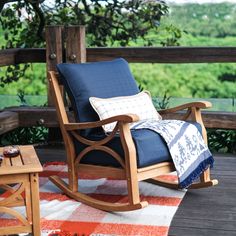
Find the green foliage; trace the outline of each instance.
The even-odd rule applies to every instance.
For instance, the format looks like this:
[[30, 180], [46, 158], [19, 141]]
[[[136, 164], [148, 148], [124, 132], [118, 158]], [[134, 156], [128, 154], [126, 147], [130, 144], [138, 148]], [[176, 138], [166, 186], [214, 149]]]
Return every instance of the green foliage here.
[[[81, 1], [72, 0], [38, 1], [24, 0], [17, 1], [7, 0], [0, 3], [0, 22], [3, 34], [3, 39], [1, 42], [2, 49], [15, 48], [28, 48], [41, 47], [45, 46], [44, 29], [45, 25], [86, 25], [87, 44], [90, 46], [104, 46], [113, 45], [126, 46], [140, 39], [147, 45], [152, 45], [153, 42], [147, 36], [150, 30], [157, 30], [160, 24], [160, 18], [168, 13], [168, 8], [164, 1], [128, 0], [119, 0], [111, 1], [107, 0]], [[18, 65], [8, 67], [4, 70], [5, 74], [0, 75], [0, 86], [4, 88], [4, 85], [18, 80], [25, 75], [28, 64], [21, 67]], [[177, 28], [173, 26], [167, 26], [166, 29], [169, 35], [167, 39], [160, 42], [164, 45], [176, 45], [180, 35]], [[13, 4], [5, 4], [10, 2]]]
[[221, 152], [232, 153], [236, 153], [236, 131], [234, 130], [229, 130], [213, 129], [209, 129], [208, 132], [208, 143], [209, 147], [212, 152]]
[[235, 98], [236, 94], [236, 81], [222, 81], [218, 79], [230, 71], [232, 76], [234, 76], [236, 72], [236, 64], [216, 64], [180, 64], [176, 65], [166, 64], [131, 64], [132, 71], [137, 81], [141, 84], [144, 89], [149, 90], [154, 97], [160, 97], [164, 96], [166, 90], [170, 96], [175, 97], [200, 98]]
[[[46, 95], [47, 91], [46, 72], [46, 65], [44, 64], [38, 64], [36, 63], [29, 66], [22, 79], [6, 84], [5, 83], [3, 87], [0, 86], [0, 94], [6, 94], [17, 95], [20, 90], [23, 91], [25, 95]], [[6, 74], [7, 67], [1, 67], [0, 70], [0, 77], [4, 78], [5, 72]]]
[[[14, 130], [0, 136], [0, 146], [13, 145], [19, 145], [34, 144], [41, 143], [45, 142], [48, 138], [48, 129], [45, 127], [41, 126], [33, 127], [35, 126], [31, 127], [20, 127]], [[22, 106], [30, 105], [26, 102], [24, 91], [20, 90], [18, 94], [19, 101]]]
[[[4, 87], [5, 84], [8, 84], [14, 81], [17, 81], [24, 76], [25, 72], [28, 67], [28, 64], [25, 64], [21, 66], [19, 65], [15, 65], [7, 66], [5, 70], [3, 75], [1, 76], [0, 77], [0, 87]], [[2, 70], [0, 71], [2, 72]]]
[[163, 21], [162, 20], [160, 26], [156, 29], [151, 29], [146, 36], [146, 38], [145, 39], [139, 38], [138, 39], [134, 41], [129, 43], [130, 46], [153, 46], [151, 45], [160, 46], [179, 46], [182, 35], [183, 35], [181, 30], [172, 24], [168, 24], [167, 22]]
[[162, 16], [168, 12], [168, 8], [164, 1], [126, 0], [117, 0], [113, 1], [105, 0], [84, 1], [68, 0], [46, 1], [31, 1], [15, 1], [14, 4], [7, 5], [2, 10], [0, 19], [1, 25], [4, 31], [4, 38], [6, 41], [4, 48], [23, 47], [40, 47], [44, 45], [45, 41], [43, 37], [44, 25], [85, 25], [87, 30], [87, 41], [89, 45], [104, 46], [111, 45], [115, 42], [122, 46], [128, 45], [130, 41], [133, 41], [139, 38], [145, 39], [150, 29], [157, 29]]
[[[229, 80], [221, 79], [224, 78], [236, 78], [236, 66], [233, 64], [226, 64], [180, 64], [176, 65], [160, 64], [144, 64], [132, 65], [132, 69], [137, 80], [145, 89], [150, 90], [153, 96], [162, 97], [167, 91], [170, 96], [175, 97], [186, 97], [193, 98], [197, 97], [208, 98], [235, 98], [236, 90], [235, 79]], [[139, 37], [136, 39], [130, 39], [128, 44], [134, 46], [140, 46], [152, 44], [155, 45], [168, 45], [171, 43], [175, 45], [179, 44], [186, 46], [236, 46], [236, 37], [228, 36], [223, 39], [203, 36], [193, 36], [189, 30], [187, 35], [174, 26], [172, 22], [176, 25], [180, 26], [184, 29], [185, 25], [194, 29], [200, 29], [203, 14], [202, 11], [215, 12], [216, 10], [222, 12], [220, 15], [222, 17], [229, 14], [235, 7], [227, 4], [212, 4], [209, 6], [204, 4], [200, 5], [187, 5], [181, 6], [170, 6], [170, 15], [161, 19], [159, 27], [149, 30], [145, 37]], [[19, 89], [24, 90], [25, 94], [46, 95], [46, 76], [45, 65], [34, 65], [28, 68], [23, 79], [18, 82], [14, 81], [10, 85], [0, 89], [0, 94], [17, 94]], [[74, 8], [70, 8], [68, 5], [70, 1], [67, 1], [67, 6], [61, 5], [64, 1], [61, 1], [54, 10], [41, 4], [40, 6], [46, 13], [46, 22], [58, 24], [62, 21], [68, 24], [77, 24]], [[118, 46], [120, 41], [114, 36], [108, 39], [108, 35], [106, 44]], [[0, 72], [0, 77], [4, 78], [7, 69], [3, 68]], [[89, 42], [92, 46], [91, 42], [93, 35], [92, 33], [87, 32]], [[200, 17], [194, 17], [197, 22], [192, 22], [191, 19], [194, 12]], [[93, 20], [96, 13], [92, 10]], [[107, 4], [109, 13], [111, 5]], [[34, 35], [37, 32], [34, 28]], [[99, 10], [97, 14], [102, 14]], [[222, 20], [222, 25], [226, 22]], [[30, 41], [32, 37], [28, 37]], [[211, 13], [212, 17], [215, 14]], [[90, 24], [88, 19], [87, 24]]]
[[13, 145], [19, 145], [34, 144], [46, 142], [44, 141], [47, 140], [48, 136], [48, 129], [44, 127], [25, 127], [23, 128], [18, 128], [1, 136], [0, 137], [0, 146]]
[[194, 4], [176, 5], [172, 5], [170, 13], [167, 21], [175, 22], [175, 26], [176, 25], [188, 33], [194, 36], [205, 36], [219, 38], [223, 38], [227, 36], [236, 36], [236, 4], [231, 3], [209, 4]]
[[19, 90], [18, 94], [19, 100], [17, 101], [19, 101], [21, 105], [19, 106], [23, 106], [27, 105], [26, 99], [25, 98], [25, 94], [23, 90]]
[[164, 96], [161, 98], [154, 97], [152, 98], [153, 102], [154, 105], [157, 110], [165, 109], [169, 107], [170, 99], [171, 97], [167, 95], [167, 92], [165, 92]]
[[[235, 64], [220, 64], [180, 64], [176, 65], [158, 64], [132, 65], [133, 73], [140, 84], [146, 89], [152, 92], [152, 96], [162, 97], [166, 90], [173, 97], [202, 98], [235, 98], [236, 94], [236, 82], [235, 78], [236, 74], [236, 68]], [[228, 32], [228, 35], [232, 35], [223, 38], [217, 37], [212, 37], [211, 32], [203, 34], [199, 31], [203, 30], [206, 32], [211, 29], [210, 24], [215, 24], [213, 15], [217, 12], [220, 12], [219, 17], [216, 13], [217, 17], [221, 19], [222, 28], [227, 21], [222, 19], [230, 15], [231, 19], [235, 17], [234, 12], [236, 8], [236, 4], [225, 4], [200, 4], [170, 5], [170, 15], [162, 18], [160, 29], [164, 24], [171, 25], [173, 22], [180, 30], [181, 37], [177, 42], [182, 46], [236, 46], [236, 40], [232, 33]], [[207, 14], [212, 17], [206, 26], [201, 24], [205, 21], [203, 16]], [[154, 39], [156, 36], [154, 32], [150, 32], [149, 37]], [[231, 20], [231, 31], [236, 30], [233, 26], [235, 21]], [[212, 27], [218, 30], [220, 35], [220, 28]], [[160, 33], [157, 37], [160, 37]]]
[[154, 29], [158, 28], [161, 17], [167, 13], [168, 9], [164, 1], [150, 1], [138, 0], [134, 1], [130, 0], [129, 1], [125, 0], [105, 1], [100, 0], [90, 1], [75, 1], [71, 0], [69, 1], [61, 1], [63, 4], [58, 3], [53, 14], [48, 14], [46, 19], [48, 24], [54, 25], [63, 22], [64, 24], [75, 25], [85, 25], [87, 30], [87, 41], [89, 45], [104, 46], [112, 45], [115, 43], [124, 46], [129, 45], [130, 41], [134, 41], [139, 38], [146, 39], [146, 36], [150, 29]]
[[163, 46], [178, 46], [180, 45], [179, 40], [182, 36], [182, 33], [180, 29], [175, 26], [171, 24], [166, 26], [165, 26], [164, 30], [160, 33], [160, 35], [162, 35], [163, 38], [163, 34], [161, 34], [163, 32], [164, 32], [164, 36], [166, 39], [160, 42], [162, 43], [159, 43]]
[[183, 34], [183, 36], [179, 41], [180, 45], [183, 46], [232, 46], [236, 46], [236, 42], [235, 37], [231, 36], [227, 36], [224, 38], [216, 38], [204, 36], [193, 36], [190, 34]]

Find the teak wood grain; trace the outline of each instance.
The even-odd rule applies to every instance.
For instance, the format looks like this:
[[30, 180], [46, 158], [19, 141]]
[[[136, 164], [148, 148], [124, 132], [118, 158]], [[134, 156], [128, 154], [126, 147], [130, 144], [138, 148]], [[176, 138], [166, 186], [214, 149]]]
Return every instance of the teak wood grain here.
[[[9, 214], [13, 216], [21, 222], [21, 224], [12, 226], [0, 227], [0, 235], [16, 234], [21, 233], [33, 233], [34, 236], [40, 236], [40, 220], [39, 197], [39, 190], [38, 173], [42, 171], [42, 167], [34, 150], [33, 146], [19, 146], [20, 152], [18, 156], [10, 158], [5, 157], [0, 167], [0, 187], [4, 189], [10, 193], [4, 198], [0, 200], [0, 212]], [[26, 210], [26, 218], [11, 207], [15, 207], [16, 206], [25, 206]], [[19, 187], [16, 189], [12, 188], [12, 184], [19, 184]], [[0, 148], [0, 154], [4, 153], [3, 152], [3, 148]], [[22, 197], [22, 193], [25, 193], [25, 198]], [[0, 220], [1, 223], [1, 217]]]
[[19, 127], [19, 117], [18, 113], [14, 112], [6, 111], [2, 111], [4, 112], [0, 112], [0, 135], [5, 133], [18, 127]]
[[[56, 70], [56, 66], [57, 64], [62, 62], [63, 60], [63, 45], [62, 36], [63, 28], [62, 26], [58, 26], [50, 27], [49, 25], [46, 29], [46, 61], [47, 71], [54, 70]], [[49, 86], [47, 86], [48, 90], [48, 106], [53, 106], [53, 100], [52, 96], [50, 92]]]

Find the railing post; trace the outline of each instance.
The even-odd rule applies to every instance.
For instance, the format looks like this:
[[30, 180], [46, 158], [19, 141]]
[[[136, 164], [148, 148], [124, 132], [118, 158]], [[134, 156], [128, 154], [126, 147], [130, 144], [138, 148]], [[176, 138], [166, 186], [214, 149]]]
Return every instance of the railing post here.
[[86, 62], [86, 52], [85, 33], [85, 26], [70, 26], [66, 28], [66, 40], [65, 38], [66, 46], [66, 62], [71, 63], [82, 63]]
[[[63, 41], [62, 36], [63, 30], [63, 26], [47, 26], [46, 29], [46, 56], [47, 72], [51, 70], [56, 70], [56, 65], [59, 63], [63, 62]], [[48, 98], [48, 106], [53, 106], [53, 100], [51, 95], [50, 92], [49, 83], [47, 92]]]
[[[62, 39], [63, 33], [63, 26], [47, 26], [46, 29], [46, 70], [47, 74], [46, 76], [48, 77], [48, 71], [52, 71], [51, 70], [55, 71], [56, 69], [56, 65], [59, 63], [63, 62], [63, 37]], [[49, 142], [53, 142], [58, 141], [62, 139], [60, 130], [57, 128], [51, 128], [49, 129], [48, 140]], [[52, 95], [50, 92], [50, 86], [48, 82], [47, 84], [47, 98], [48, 106], [53, 108], [54, 104], [54, 103]], [[49, 81], [48, 79], [46, 80]]]

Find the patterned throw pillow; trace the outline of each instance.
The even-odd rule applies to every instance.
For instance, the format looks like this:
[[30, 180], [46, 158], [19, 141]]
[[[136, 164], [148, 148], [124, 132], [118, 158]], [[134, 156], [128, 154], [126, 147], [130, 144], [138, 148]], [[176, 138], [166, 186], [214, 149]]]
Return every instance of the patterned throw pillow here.
[[[156, 110], [152, 102], [150, 95], [146, 90], [135, 95], [129, 96], [124, 96], [102, 99], [104, 98], [90, 97], [89, 99], [90, 103], [94, 109], [97, 113], [101, 121], [102, 120], [114, 116], [118, 115], [131, 114], [135, 114], [139, 116], [140, 120], [153, 119], [159, 120], [162, 119], [160, 115]], [[103, 126], [104, 132], [111, 132], [114, 128], [117, 122], [114, 122]], [[135, 125], [135, 121], [134, 123], [130, 124], [130, 129]]]

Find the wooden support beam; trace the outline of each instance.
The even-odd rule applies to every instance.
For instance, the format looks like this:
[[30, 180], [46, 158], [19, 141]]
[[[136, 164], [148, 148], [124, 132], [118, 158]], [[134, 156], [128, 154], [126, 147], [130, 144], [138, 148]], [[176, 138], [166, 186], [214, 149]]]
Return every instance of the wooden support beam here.
[[[56, 65], [63, 62], [63, 58], [64, 42], [63, 43], [64, 35], [64, 27], [62, 26], [47, 26], [46, 29], [46, 62], [47, 72], [49, 71], [56, 71]], [[50, 128], [49, 133], [48, 139], [51, 140], [56, 140], [57, 138], [61, 136], [60, 132], [58, 129]], [[54, 101], [51, 92], [50, 84], [48, 84], [47, 88], [48, 90], [48, 94], [47, 92], [48, 98], [48, 106], [53, 107], [54, 107]], [[48, 72], [47, 74], [49, 77]]]
[[15, 60], [17, 53], [19, 49], [10, 49], [6, 50], [0, 50], [0, 66], [12, 65], [12, 64], [14, 65], [15, 64]]
[[59, 124], [57, 118], [56, 111], [54, 107], [10, 107], [12, 108], [7, 108], [6, 107], [5, 112], [9, 112], [14, 113], [18, 115], [18, 125], [21, 127], [25, 127], [38, 126], [42, 125], [50, 128], [59, 127]]
[[26, 63], [30, 62], [31, 63], [45, 63], [46, 61], [46, 50], [43, 48], [28, 48], [24, 49], [19, 49], [19, 50], [15, 59], [16, 64]]
[[236, 47], [139, 47], [107, 48], [103, 48], [99, 47], [97, 48], [87, 48], [87, 61], [93, 61], [110, 60], [119, 57], [125, 58], [128, 62], [139, 63], [194, 63], [206, 63], [229, 62], [236, 62]]
[[[58, 122], [55, 108], [51, 107], [14, 107], [5, 109], [5, 111], [10, 111], [19, 114], [19, 127], [27, 127], [32, 126], [43, 125], [46, 127], [60, 127]], [[203, 111], [202, 114], [204, 123], [207, 128], [211, 128], [230, 129], [236, 130], [236, 113], [232, 112], [221, 112], [207, 111]], [[165, 119], [180, 119], [183, 113], [179, 112], [162, 116]], [[68, 116], [70, 121], [74, 120], [73, 113], [67, 111]]]
[[45, 63], [46, 61], [46, 52], [45, 48], [32, 48], [22, 49], [19, 48], [15, 49], [10, 49], [0, 50], [0, 66], [6, 66], [24, 63]]
[[0, 112], [0, 135], [1, 135], [5, 133], [18, 127], [19, 127], [19, 122], [18, 113], [14, 112], [6, 111], [2, 111], [4, 112]]
[[[236, 47], [123, 47], [117, 48], [100, 47], [96, 48], [86, 48], [87, 60], [88, 62], [95, 61], [106, 60], [110, 60], [118, 57], [122, 57], [130, 62], [135, 63], [175, 63], [179, 64], [184, 63], [221, 63], [236, 62]], [[14, 65], [16, 63], [29, 63], [34, 62], [45, 63], [47, 60], [49, 55], [46, 56], [46, 49], [41, 49], [33, 48], [31, 49], [9, 49], [0, 51], [0, 66], [10, 65]], [[53, 27], [48, 27], [48, 29], [50, 32]], [[54, 39], [58, 41], [59, 37], [54, 38]], [[51, 43], [53, 42], [53, 38], [51, 38]], [[58, 47], [61, 44], [57, 44]], [[56, 51], [50, 51], [52, 53]]]
[[[47, 72], [52, 70], [55, 71], [56, 71], [56, 66], [58, 63], [62, 63], [63, 59], [63, 41], [62, 37], [63, 27], [61, 26], [47, 26], [46, 29], [46, 58], [47, 68]], [[48, 84], [48, 104], [49, 106], [53, 106], [53, 99], [50, 90], [50, 89]]]
[[[204, 122], [206, 128], [212, 128], [227, 129], [231, 129], [236, 130], [236, 113], [234, 112], [227, 112], [209, 111], [202, 111], [203, 122]], [[182, 115], [183, 117], [183, 112], [179, 112], [177, 113], [167, 114], [163, 115], [163, 118], [166, 119], [181, 119]]]
[[234, 112], [207, 112], [209, 113], [204, 113], [203, 118], [203, 122], [207, 123], [208, 124], [207, 128], [219, 128], [232, 129], [236, 130], [236, 113]]

